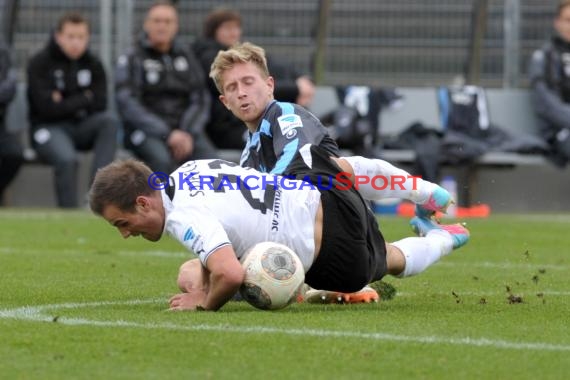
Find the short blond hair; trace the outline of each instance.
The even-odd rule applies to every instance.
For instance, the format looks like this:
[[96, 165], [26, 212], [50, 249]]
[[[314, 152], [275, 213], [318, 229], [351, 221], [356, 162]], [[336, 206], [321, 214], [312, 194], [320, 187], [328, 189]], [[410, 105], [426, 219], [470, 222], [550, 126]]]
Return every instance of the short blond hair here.
[[557, 8], [557, 17], [560, 17], [563, 11], [566, 7], [570, 6], [570, 0], [561, 0]]
[[248, 42], [237, 44], [225, 51], [219, 51], [213, 63], [212, 63], [209, 75], [213, 80], [220, 94], [223, 94], [223, 89], [222, 76], [224, 72], [234, 67], [235, 64], [252, 62], [258, 68], [264, 77], [269, 77], [269, 73], [264, 49], [258, 46]]

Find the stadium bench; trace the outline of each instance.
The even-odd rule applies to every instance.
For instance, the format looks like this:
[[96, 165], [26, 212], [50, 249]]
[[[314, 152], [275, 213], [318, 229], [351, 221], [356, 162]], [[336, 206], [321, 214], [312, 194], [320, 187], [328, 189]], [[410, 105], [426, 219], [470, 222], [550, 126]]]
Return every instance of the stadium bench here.
[[[380, 114], [381, 136], [386, 137], [393, 137], [414, 122], [420, 121], [425, 125], [441, 128], [438, 111], [436, 89], [432, 88], [402, 88], [397, 91], [403, 96], [404, 102], [402, 107], [394, 109], [386, 109]], [[490, 118], [493, 124], [510, 131], [537, 134], [536, 118], [531, 108], [528, 91], [519, 89], [487, 89], [486, 93], [488, 98]], [[505, 166], [528, 165], [542, 165], [548, 162], [542, 155], [510, 153], [512, 152], [488, 152], [476, 160], [475, 166]], [[384, 150], [385, 159], [406, 163], [414, 158], [414, 153]]]
[[[403, 106], [395, 109], [385, 109], [380, 116], [381, 137], [393, 137], [414, 122], [420, 121], [425, 125], [440, 129], [442, 124], [439, 117], [436, 88], [401, 88], [397, 90], [403, 97]], [[486, 89], [490, 119], [492, 123], [506, 130], [514, 132], [538, 133], [536, 119], [530, 104], [529, 94], [527, 90], [515, 89]], [[523, 154], [508, 152], [488, 152], [481, 156], [472, 164], [461, 167], [457, 174], [459, 185], [459, 201], [462, 206], [471, 206], [474, 198], [473, 191], [477, 186], [478, 171], [485, 168], [493, 168], [512, 169], [518, 166], [537, 166], [548, 165], [548, 161], [541, 155], [533, 154]], [[415, 153], [411, 151], [401, 151], [383, 150], [384, 159], [398, 164], [410, 164], [415, 158]]]
[[[397, 135], [414, 122], [422, 122], [424, 125], [440, 129], [441, 123], [438, 110], [436, 89], [432, 87], [418, 88], [398, 88], [398, 93], [404, 98], [399, 107], [385, 109], [380, 114], [380, 140], [391, 138]], [[490, 116], [493, 123], [507, 130], [518, 132], [536, 133], [536, 120], [530, 105], [529, 94], [527, 90], [515, 89], [486, 89]], [[478, 171], [485, 168], [493, 168], [510, 169], [520, 166], [535, 166], [548, 165], [548, 161], [543, 156], [534, 154], [523, 154], [507, 152], [488, 152], [476, 160], [472, 165], [462, 167], [456, 172], [460, 186], [460, 201], [463, 206], [471, 205], [473, 197], [473, 191], [476, 187]], [[315, 100], [310, 108], [317, 117], [321, 117], [336, 109], [340, 104], [334, 87], [326, 86], [320, 86], [316, 88]], [[383, 149], [382, 158], [397, 165], [411, 165], [415, 159], [415, 152], [411, 150], [403, 150]], [[241, 151], [223, 150], [219, 152], [223, 159], [238, 162], [240, 157]], [[343, 155], [350, 155], [351, 151], [344, 151]]]
[[[26, 87], [24, 83], [20, 83], [15, 101], [10, 105], [7, 116], [7, 125], [10, 130], [23, 132], [23, 139], [26, 146], [25, 155], [26, 163], [8, 192], [8, 204], [16, 206], [53, 206], [56, 200], [53, 191], [53, 179], [51, 167], [39, 163], [35, 157], [35, 152], [29, 146], [27, 135], [29, 129], [27, 112]], [[397, 91], [403, 95], [405, 100], [400, 108], [384, 110], [380, 116], [381, 137], [394, 136], [415, 121], [421, 121], [425, 124], [439, 128], [439, 124], [435, 88], [402, 88]], [[528, 90], [487, 89], [487, 93], [492, 121], [503, 128], [517, 131], [521, 130], [532, 133], [536, 131], [535, 117], [529, 105]], [[551, 166], [543, 156], [500, 152], [491, 152], [482, 156], [469, 168], [456, 170], [465, 186], [459, 188], [464, 191], [459, 195], [464, 199], [463, 204], [468, 204], [472, 198], [472, 191], [476, 189], [479, 170], [487, 168], [512, 168], [528, 166]], [[317, 93], [311, 109], [317, 116], [321, 116], [335, 109], [339, 104], [334, 88], [329, 86], [317, 87]], [[411, 150], [383, 150], [383, 158], [395, 164], [404, 166], [413, 163], [416, 154]], [[85, 193], [92, 154], [81, 154], [80, 171], [80, 191]], [[219, 150], [221, 158], [238, 163], [241, 153], [237, 150]], [[343, 155], [351, 155], [350, 151], [342, 151]], [[124, 156], [125, 152], [121, 150], [117, 156]], [[447, 166], [444, 170], [453, 170]], [[39, 187], [42, 191], [38, 192]]]
[[[28, 104], [26, 94], [26, 83], [19, 82], [15, 98], [8, 107], [6, 118], [6, 126], [9, 131], [20, 134], [22, 143], [24, 147], [24, 164], [15, 180], [7, 190], [6, 199], [8, 205], [13, 206], [42, 207], [55, 207], [56, 201], [52, 167], [44, 164], [37, 159], [37, 153], [30, 147], [29, 134], [30, 129], [28, 115]], [[79, 182], [78, 187], [81, 195], [86, 194], [92, 156], [91, 151], [79, 154], [79, 166], [78, 171]]]

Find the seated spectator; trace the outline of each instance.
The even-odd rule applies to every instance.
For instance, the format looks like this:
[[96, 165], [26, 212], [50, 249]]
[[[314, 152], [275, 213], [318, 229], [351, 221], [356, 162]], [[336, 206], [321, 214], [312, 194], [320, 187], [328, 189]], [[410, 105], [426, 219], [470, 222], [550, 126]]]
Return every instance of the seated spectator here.
[[[204, 25], [204, 37], [196, 41], [192, 47], [201, 64], [203, 69], [206, 73], [210, 73], [210, 68], [219, 50], [225, 50], [241, 41], [242, 33], [242, 17], [236, 10], [221, 8], [213, 11], [206, 18]], [[297, 73], [290, 64], [269, 55], [267, 59], [269, 70], [275, 80], [275, 99], [281, 101], [295, 103], [307, 107], [312, 102], [315, 91], [314, 84], [308, 76]], [[208, 84], [210, 92], [214, 100], [211, 113], [211, 119], [206, 128], [209, 136], [217, 147], [228, 149], [243, 149], [247, 127], [217, 100], [220, 95], [211, 79], [209, 79]]]
[[15, 177], [23, 161], [23, 150], [18, 136], [9, 132], [5, 123], [6, 110], [9, 103], [13, 100], [16, 90], [16, 76], [11, 67], [11, 63], [8, 48], [4, 45], [0, 43], [0, 206], [4, 205], [4, 193], [9, 184]]
[[530, 62], [529, 72], [531, 84], [531, 97], [533, 106], [538, 117], [543, 137], [551, 147], [551, 155], [556, 164], [563, 167], [570, 159], [570, 0], [564, 0], [558, 5], [557, 14], [554, 23], [555, 34], [540, 49], [535, 51]]
[[211, 98], [206, 86], [206, 76], [195, 57], [176, 37], [178, 29], [178, 14], [176, 9], [170, 2], [160, 1], [155, 3], [148, 9], [144, 23], [144, 30], [134, 47], [126, 54], [119, 57], [116, 72], [116, 95], [119, 111], [125, 127], [125, 146], [143, 160], [155, 171], [169, 173], [183, 162], [192, 159], [215, 158], [217, 154], [215, 149], [205, 134], [204, 129], [209, 117]]
[[106, 165], [114, 159], [116, 149], [118, 122], [107, 110], [107, 85], [105, 72], [101, 61], [88, 50], [90, 31], [88, 20], [78, 13], [72, 12], [64, 15], [59, 21], [55, 32], [44, 49], [31, 58], [27, 69], [28, 85], [29, 114], [32, 130], [32, 146], [36, 151], [40, 160], [54, 167], [55, 181], [58, 206], [66, 208], [79, 206], [77, 190], [78, 175], [77, 171], [78, 161], [77, 151], [94, 151], [94, 157], [91, 173], [91, 180], [97, 169]]

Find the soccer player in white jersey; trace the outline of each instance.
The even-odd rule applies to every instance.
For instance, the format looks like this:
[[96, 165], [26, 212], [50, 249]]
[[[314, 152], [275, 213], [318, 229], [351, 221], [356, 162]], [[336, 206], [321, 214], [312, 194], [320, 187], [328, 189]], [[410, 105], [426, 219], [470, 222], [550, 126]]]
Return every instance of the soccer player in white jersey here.
[[251, 247], [264, 240], [288, 245], [299, 257], [305, 269], [305, 282], [313, 288], [342, 292], [354, 292], [388, 274], [400, 277], [407, 277], [420, 273], [456, 248], [468, 243], [469, 232], [459, 224], [445, 226], [426, 220], [416, 224], [419, 237], [411, 237], [389, 244], [385, 242], [377, 223], [360, 192], [340, 181], [338, 175], [353, 175], [354, 171], [347, 160], [330, 158], [327, 152], [316, 146], [307, 145], [298, 150], [291, 163], [295, 179], [287, 179], [219, 160], [190, 161], [171, 174], [167, 182], [156, 188], [151, 170], [144, 164], [135, 160], [117, 161], [98, 171], [90, 191], [90, 208], [119, 230], [124, 238], [140, 235], [151, 241], [158, 241], [166, 232], [199, 257], [182, 264], [177, 283], [182, 292], [170, 299], [170, 308], [174, 310], [218, 310], [237, 292], [244, 278], [244, 271], [238, 259]]
[[[315, 116], [299, 105], [274, 100], [274, 81], [268, 70], [265, 53], [261, 47], [248, 43], [234, 45], [229, 50], [219, 52], [211, 67], [210, 74], [220, 94], [219, 100], [238, 118], [248, 127], [248, 139], [240, 160], [241, 166], [254, 168], [262, 172], [286, 175], [296, 174], [292, 169], [291, 164], [296, 152], [306, 144], [316, 145], [327, 151], [330, 156], [337, 157], [341, 155], [335, 142], [329, 135], [327, 130]], [[432, 217], [436, 211], [445, 211], [452, 201], [451, 194], [436, 184], [411, 178], [408, 173], [383, 160], [353, 156], [344, 158], [349, 161], [356, 175], [371, 178], [379, 174], [387, 178], [407, 178], [405, 185], [409, 192], [403, 198], [411, 200], [418, 204], [416, 212], [419, 218], [412, 221], [413, 226]], [[389, 187], [379, 191], [371, 184], [362, 184], [359, 189], [364, 197], [371, 200], [377, 200], [402, 196], [399, 192], [394, 193]], [[360, 292], [342, 295], [343, 300], [357, 302], [378, 298], [375, 290], [366, 286]], [[336, 301], [336, 296], [329, 296], [329, 300]]]

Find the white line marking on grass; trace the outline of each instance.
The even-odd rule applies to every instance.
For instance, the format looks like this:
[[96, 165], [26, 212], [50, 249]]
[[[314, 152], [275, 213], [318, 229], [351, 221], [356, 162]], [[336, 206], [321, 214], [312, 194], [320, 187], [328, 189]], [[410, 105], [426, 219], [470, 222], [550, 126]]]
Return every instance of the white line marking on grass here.
[[[251, 334], [273, 334], [330, 338], [350, 338], [413, 343], [442, 344], [521, 350], [546, 351], [570, 351], [570, 345], [535, 342], [514, 342], [482, 338], [457, 338], [437, 336], [410, 336], [381, 333], [369, 333], [315, 329], [291, 329], [260, 326], [236, 326], [216, 324], [180, 325], [170, 323], [142, 323], [122, 320], [112, 321], [100, 321], [81, 318], [58, 317], [57, 322], [61, 324], [79, 326], [118, 327], [191, 331], [209, 331]], [[28, 306], [11, 309], [0, 310], [0, 318], [22, 320], [38, 322], [52, 322], [54, 317], [46, 314], [47, 311], [62, 309], [77, 309], [81, 308], [120, 305], [137, 305], [164, 302], [164, 299], [152, 299], [150, 300], [141, 300], [56, 304], [36, 306]]]
[[[145, 256], [167, 258], [185, 258], [190, 259], [194, 257], [190, 252], [177, 252], [158, 250], [151, 250], [153, 251], [144, 250], [138, 251], [121, 250], [117, 251], [109, 251], [108, 254], [112, 255], [114, 254], [124, 256], [138, 256], [140, 257]], [[85, 254], [80, 248], [76, 249], [66, 249], [62, 250], [48, 249], [23, 249], [7, 246], [0, 246], [0, 254], [40, 254], [44, 255], [53, 253], [54, 254], [67, 254], [71, 255], [80, 253]], [[103, 253], [93, 252], [88, 252], [88, 254], [99, 254], [104, 255], [108, 252]]]

